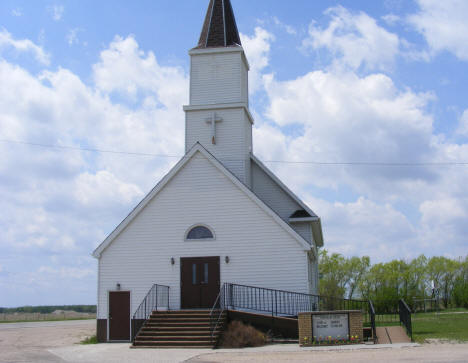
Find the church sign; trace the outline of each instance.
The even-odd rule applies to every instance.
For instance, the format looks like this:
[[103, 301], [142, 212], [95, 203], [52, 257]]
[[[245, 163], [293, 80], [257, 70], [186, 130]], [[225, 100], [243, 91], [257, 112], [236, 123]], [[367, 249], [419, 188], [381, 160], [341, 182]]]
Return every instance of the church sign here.
[[312, 316], [312, 322], [313, 336], [318, 338], [319, 337], [335, 339], [346, 339], [349, 335], [349, 315], [345, 313], [331, 313], [327, 314], [318, 314]]

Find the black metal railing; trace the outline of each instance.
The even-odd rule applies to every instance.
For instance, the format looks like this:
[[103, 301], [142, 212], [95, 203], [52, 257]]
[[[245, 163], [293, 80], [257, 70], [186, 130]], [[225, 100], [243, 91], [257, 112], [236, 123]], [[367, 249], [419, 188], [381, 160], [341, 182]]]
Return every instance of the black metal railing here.
[[376, 328], [376, 315], [374, 306], [372, 301], [370, 299], [369, 302], [369, 312], [370, 324], [372, 332], [372, 338], [374, 342], [375, 343], [377, 339]]
[[226, 284], [223, 284], [218, 295], [214, 304], [210, 312], [210, 328], [211, 342], [214, 346], [217, 343], [214, 338], [216, 331], [220, 325], [223, 312], [225, 311], [225, 294]]
[[132, 323], [132, 341], [134, 341], [139, 332], [154, 310], [155, 311], [159, 309], [157, 308], [169, 310], [169, 286], [155, 284], [149, 291], [146, 296], [143, 300], [133, 316]]
[[297, 316], [299, 312], [316, 311], [356, 310], [361, 310], [368, 316], [368, 301], [347, 299], [323, 296], [257, 287], [227, 283], [225, 283], [222, 288], [224, 297], [224, 309], [230, 309], [247, 310], [270, 313], [273, 316]]
[[399, 299], [399, 314], [400, 322], [405, 328], [407, 333], [411, 340], [412, 340], [412, 325], [411, 314], [411, 310], [403, 299]]

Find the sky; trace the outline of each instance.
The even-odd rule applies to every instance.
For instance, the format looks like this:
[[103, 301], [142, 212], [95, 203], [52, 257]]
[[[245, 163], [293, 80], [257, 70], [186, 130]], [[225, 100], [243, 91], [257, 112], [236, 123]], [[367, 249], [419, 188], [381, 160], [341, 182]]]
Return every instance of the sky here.
[[[372, 0], [314, 1], [232, 0], [241, 38], [250, 66], [250, 105], [254, 118], [254, 153], [321, 217], [326, 249], [347, 256], [370, 256], [373, 262], [439, 255], [455, 258], [468, 254], [468, 21], [468, 2], [464, 0]], [[97, 261], [90, 254], [184, 153], [184, 114], [181, 106], [188, 103], [189, 65], [188, 50], [196, 46], [209, 0], [72, 1], [56, 0], [1, 0], [0, 9], [0, 306], [59, 304], [95, 304]]]

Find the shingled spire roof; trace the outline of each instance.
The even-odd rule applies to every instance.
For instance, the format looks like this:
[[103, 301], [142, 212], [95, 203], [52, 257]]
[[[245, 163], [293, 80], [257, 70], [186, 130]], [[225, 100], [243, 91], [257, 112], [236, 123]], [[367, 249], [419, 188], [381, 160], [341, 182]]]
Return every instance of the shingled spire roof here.
[[230, 0], [210, 0], [209, 6], [207, 12], [200, 38], [197, 48], [226, 47], [237, 45], [241, 45], [241, 43], [234, 15]]

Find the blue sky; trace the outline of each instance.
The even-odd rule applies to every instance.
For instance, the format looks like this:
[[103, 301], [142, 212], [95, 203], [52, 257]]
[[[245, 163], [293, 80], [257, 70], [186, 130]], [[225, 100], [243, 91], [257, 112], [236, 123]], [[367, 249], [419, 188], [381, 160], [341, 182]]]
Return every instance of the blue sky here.
[[[374, 262], [400, 258], [409, 259], [420, 254], [459, 257], [468, 252], [468, 190], [468, 166], [453, 163], [468, 163], [468, 45], [467, 2], [463, 0], [306, 1], [232, 0], [243, 45], [250, 63], [250, 101], [255, 120], [254, 152], [263, 160], [322, 217], [326, 249], [349, 255], [369, 255]], [[2, 207], [0, 214], [0, 305], [95, 303], [97, 266], [90, 253], [170, 168], [178, 158], [140, 156], [72, 150], [66, 147], [85, 148], [178, 156], [183, 154], [183, 106], [188, 100], [189, 49], [197, 43], [208, 1], [18, 1], [3, 0], [0, 4], [0, 192]], [[412, 166], [341, 165], [349, 162], [408, 163]], [[338, 163], [334, 165], [267, 162], [278, 161]], [[51, 148], [22, 144], [17, 142], [61, 146], [66, 148]]]

